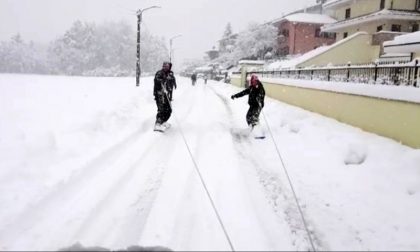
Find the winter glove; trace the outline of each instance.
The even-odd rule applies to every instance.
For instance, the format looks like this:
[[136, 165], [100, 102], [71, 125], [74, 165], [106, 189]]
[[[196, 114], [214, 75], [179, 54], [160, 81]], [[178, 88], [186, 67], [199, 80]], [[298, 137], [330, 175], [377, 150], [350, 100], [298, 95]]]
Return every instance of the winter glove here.
[[233, 100], [236, 98], [235, 95], [232, 95], [231, 98]]

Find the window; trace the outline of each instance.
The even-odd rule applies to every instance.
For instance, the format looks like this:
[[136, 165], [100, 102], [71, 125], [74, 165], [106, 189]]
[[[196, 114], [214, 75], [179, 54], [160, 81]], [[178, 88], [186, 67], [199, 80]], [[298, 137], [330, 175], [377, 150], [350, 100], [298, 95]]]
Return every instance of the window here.
[[396, 32], [401, 32], [401, 25], [392, 24], [391, 29], [391, 31]]
[[413, 24], [412, 28], [412, 32], [416, 32], [419, 31], [419, 24]]
[[334, 33], [322, 32], [321, 35], [322, 38], [329, 39], [336, 39], [336, 34]]
[[349, 7], [347, 10], [346, 8], [345, 15], [345, 19], [349, 19], [351, 16], [351, 10]]
[[377, 27], [377, 32], [379, 32], [383, 30], [383, 26], [382, 25]]
[[419, 10], [420, 10], [420, 0], [416, 0], [416, 9]]
[[348, 32], [344, 32], [343, 37], [343, 39], [348, 37]]
[[280, 56], [285, 56], [290, 54], [289, 51], [289, 47], [288, 46], [280, 48], [279, 53]]
[[320, 36], [321, 38], [321, 29], [320, 28], [316, 28], [315, 33], [315, 37], [319, 38]]
[[385, 0], [381, 0], [380, 5], [380, 10], [383, 10], [385, 7]]
[[282, 30], [282, 35], [285, 37], [289, 37], [289, 30], [285, 29]]

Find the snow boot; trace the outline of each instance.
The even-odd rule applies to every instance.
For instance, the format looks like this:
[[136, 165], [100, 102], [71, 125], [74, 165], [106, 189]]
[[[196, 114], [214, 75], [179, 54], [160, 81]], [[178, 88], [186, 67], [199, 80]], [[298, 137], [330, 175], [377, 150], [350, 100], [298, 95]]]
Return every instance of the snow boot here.
[[252, 136], [256, 139], [263, 139], [265, 138], [265, 134], [263, 129], [260, 124], [256, 124], [254, 125], [250, 127], [252, 127], [251, 132]]
[[161, 124], [156, 123], [154, 127], [154, 131], [163, 132], [167, 129]]

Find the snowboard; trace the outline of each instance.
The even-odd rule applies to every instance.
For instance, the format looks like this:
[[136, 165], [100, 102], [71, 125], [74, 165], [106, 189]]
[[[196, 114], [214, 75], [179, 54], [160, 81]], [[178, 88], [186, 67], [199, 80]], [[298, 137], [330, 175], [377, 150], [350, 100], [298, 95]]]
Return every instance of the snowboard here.
[[251, 135], [256, 139], [265, 139], [265, 133], [263, 129], [260, 125], [258, 125], [254, 126], [251, 130]]
[[239, 140], [247, 138], [261, 139], [265, 139], [265, 133], [261, 126], [257, 125], [252, 128], [238, 129], [231, 129], [231, 133], [235, 138]]
[[171, 127], [171, 124], [167, 123], [165, 123], [161, 125], [155, 125], [154, 130], [155, 132], [159, 132], [163, 133]]

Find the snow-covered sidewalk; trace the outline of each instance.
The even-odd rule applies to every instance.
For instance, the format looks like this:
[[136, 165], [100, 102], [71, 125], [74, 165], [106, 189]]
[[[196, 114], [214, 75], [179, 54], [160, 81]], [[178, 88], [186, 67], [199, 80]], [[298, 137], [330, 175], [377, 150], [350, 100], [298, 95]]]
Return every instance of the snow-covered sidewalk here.
[[201, 79], [194, 88], [188, 79], [179, 77], [173, 104], [172, 128], [164, 134], [152, 131], [156, 109], [152, 94], [153, 78], [143, 78], [140, 87], [135, 87], [133, 78], [93, 78], [2, 74], [0, 81], [0, 250], [55, 250], [68, 247], [78, 242], [86, 246], [100, 246], [112, 249], [121, 249], [132, 245], [165, 247], [176, 250], [230, 250], [229, 245], [197, 173], [182, 136], [182, 132], [223, 222], [235, 250], [309, 250], [311, 246], [285, 173], [267, 126], [271, 129], [292, 182], [317, 250], [420, 250], [420, 218], [420, 151], [403, 146], [391, 140], [374, 135], [307, 111], [267, 98], [261, 121], [267, 135], [265, 141], [244, 137], [240, 134], [245, 128], [246, 98], [231, 101], [229, 97], [240, 90], [227, 84], [210, 81], [205, 86]]

